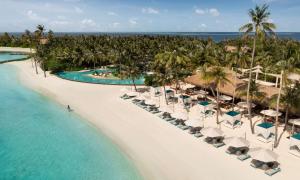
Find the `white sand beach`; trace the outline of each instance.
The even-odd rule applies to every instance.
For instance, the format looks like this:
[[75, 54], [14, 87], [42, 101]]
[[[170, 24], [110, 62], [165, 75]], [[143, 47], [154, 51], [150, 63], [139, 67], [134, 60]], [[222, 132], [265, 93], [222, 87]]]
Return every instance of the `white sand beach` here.
[[[243, 162], [239, 161], [236, 157], [225, 153], [225, 147], [215, 148], [207, 143], [203, 142], [203, 138], [196, 138], [184, 131], [162, 120], [156, 116], [140, 108], [128, 101], [123, 100], [119, 98], [121, 86], [98, 85], [74, 82], [61, 79], [53, 75], [49, 75], [44, 79], [42, 71], [37, 75], [31, 65], [30, 61], [23, 61], [10, 63], [18, 68], [21, 82], [31, 88], [55, 100], [65, 106], [70, 105], [74, 111], [97, 127], [102, 132], [114, 141], [128, 156], [135, 164], [145, 179], [154, 180], [239, 180], [270, 180], [297, 179], [298, 173], [300, 166], [300, 159], [288, 153], [288, 147], [289, 141], [284, 136], [279, 148], [275, 150], [280, 156], [278, 161], [280, 162], [282, 171], [276, 174], [272, 177], [267, 176], [262, 170], [251, 168], [249, 159]], [[247, 137], [251, 142], [251, 146], [258, 147], [263, 146], [271, 149], [271, 143], [267, 144], [260, 143], [249, 132], [248, 122], [245, 119], [243, 127], [233, 130], [225, 127], [221, 127], [227, 136], [244, 136], [246, 131]], [[215, 126], [215, 120], [207, 121], [205, 126]]]
[[11, 47], [0, 47], [0, 52], [19, 52], [26, 53], [30, 53], [34, 52], [34, 50], [29, 48], [25, 48]]

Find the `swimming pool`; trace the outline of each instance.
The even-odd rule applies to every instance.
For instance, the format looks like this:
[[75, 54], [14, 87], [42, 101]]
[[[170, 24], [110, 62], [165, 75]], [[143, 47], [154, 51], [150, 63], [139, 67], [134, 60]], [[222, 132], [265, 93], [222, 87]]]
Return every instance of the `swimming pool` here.
[[0, 52], [0, 63], [2, 63], [12, 61], [23, 60], [28, 58], [28, 55], [22, 54], [13, 53], [9, 52]]
[[[109, 76], [108, 78], [94, 77], [92, 75], [94, 72], [94, 70], [87, 70], [89, 71], [84, 71], [60, 72], [56, 74], [58, 77], [69, 80], [74, 81], [89, 83], [98, 84], [117, 85], [133, 85], [132, 80], [128, 79], [110, 78]], [[142, 77], [140, 78], [135, 80], [135, 84], [138, 85], [144, 85], [144, 78]], [[110, 72], [112, 70], [97, 70], [98, 73]]]

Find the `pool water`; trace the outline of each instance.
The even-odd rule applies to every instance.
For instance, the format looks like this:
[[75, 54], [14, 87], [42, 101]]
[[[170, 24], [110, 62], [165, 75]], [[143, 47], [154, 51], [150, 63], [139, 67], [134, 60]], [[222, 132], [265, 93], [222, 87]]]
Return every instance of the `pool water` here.
[[0, 179], [48, 179], [46, 180], [67, 179], [77, 180], [88, 179], [117, 180], [135, 180], [142, 179], [130, 160], [120, 151], [118, 147], [85, 120], [82, 119], [75, 114], [69, 112], [63, 107], [51, 101], [45, 97], [21, 85], [16, 75], [17, 71], [12, 65], [2, 64], [0, 67], [0, 169]]
[[[63, 72], [57, 73], [56, 75], [61, 78], [74, 81], [89, 83], [99, 84], [118, 85], [131, 85], [133, 84], [132, 80], [128, 79], [121, 79], [115, 78], [117, 79], [108, 78], [104, 78], [94, 77], [90, 76], [94, 73], [94, 70], [89, 70], [91, 71], [81, 71]], [[135, 80], [135, 84], [138, 85], [144, 85], [144, 78], [142, 77], [140, 78]], [[97, 70], [98, 73], [106, 72], [109, 70]]]
[[19, 54], [15, 54], [7, 52], [0, 52], [0, 63], [3, 62], [14, 61], [18, 60], [22, 60], [28, 58], [28, 56], [27, 55]]

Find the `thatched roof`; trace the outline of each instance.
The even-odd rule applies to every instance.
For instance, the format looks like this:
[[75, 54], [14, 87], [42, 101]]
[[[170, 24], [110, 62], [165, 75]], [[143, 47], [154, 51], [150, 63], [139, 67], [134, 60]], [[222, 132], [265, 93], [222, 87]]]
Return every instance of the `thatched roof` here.
[[[235, 73], [234, 72], [230, 70], [226, 70], [228, 80], [232, 83], [227, 83], [223, 86], [220, 88], [220, 92], [224, 94], [230, 95], [232, 96], [234, 92], [234, 90], [235, 80], [236, 80], [237, 87], [240, 85], [245, 83], [245, 81], [238, 78], [235, 79]], [[185, 81], [194, 85], [206, 88], [209, 87], [209, 82], [207, 82], [203, 79], [201, 74], [199, 73], [196, 74], [187, 78], [186, 79]], [[278, 94], [278, 88], [267, 86], [259, 85], [259, 87], [261, 91], [266, 93], [267, 99], [275, 94]], [[242, 97], [242, 99], [246, 99], [244, 98]]]

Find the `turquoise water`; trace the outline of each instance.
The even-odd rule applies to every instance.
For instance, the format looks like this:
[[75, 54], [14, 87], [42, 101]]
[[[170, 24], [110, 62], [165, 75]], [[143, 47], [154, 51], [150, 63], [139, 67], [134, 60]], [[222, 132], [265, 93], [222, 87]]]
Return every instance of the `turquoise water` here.
[[15, 60], [20, 60], [24, 59], [28, 57], [27, 55], [17, 54], [12, 54], [8, 52], [4, 52], [2, 53], [1, 51], [0, 56], [0, 63], [3, 62]]
[[19, 179], [26, 180], [37, 179], [58, 180], [71, 179], [69, 180], [84, 179], [117, 180], [136, 180], [141, 178], [133, 165], [116, 146], [95, 128], [74, 114], [67, 112], [65, 108], [49, 100], [43, 96], [21, 85], [17, 78], [16, 70], [13, 66], [3, 63], [0, 67], [0, 165], [0, 179]]
[[[90, 83], [99, 84], [118, 85], [132, 85], [132, 80], [126, 79], [108, 79], [94, 78], [90, 76], [94, 71], [92, 69], [91, 71], [77, 72], [78, 71], [68, 72], [63, 72], [57, 73], [57, 76], [61, 77], [61, 78], [70, 80], [75, 81]], [[140, 79], [135, 80], [136, 85], [143, 85], [144, 83], [144, 78], [140, 78]], [[100, 73], [107, 70], [96, 70]]]

